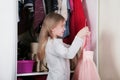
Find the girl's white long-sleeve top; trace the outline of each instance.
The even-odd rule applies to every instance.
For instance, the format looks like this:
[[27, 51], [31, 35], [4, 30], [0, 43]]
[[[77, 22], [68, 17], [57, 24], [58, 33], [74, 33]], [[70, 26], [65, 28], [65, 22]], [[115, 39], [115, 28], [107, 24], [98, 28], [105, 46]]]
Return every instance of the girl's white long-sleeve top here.
[[72, 59], [76, 54], [79, 50], [82, 45], [83, 41], [82, 39], [76, 36], [74, 40], [73, 41], [73, 42], [69, 48], [65, 47], [63, 42], [62, 39], [54, 39], [48, 38], [48, 40], [45, 51], [46, 53], [46, 59], [47, 65], [49, 69], [48, 76], [47, 75], [47, 80], [70, 80], [70, 68], [69, 59]]

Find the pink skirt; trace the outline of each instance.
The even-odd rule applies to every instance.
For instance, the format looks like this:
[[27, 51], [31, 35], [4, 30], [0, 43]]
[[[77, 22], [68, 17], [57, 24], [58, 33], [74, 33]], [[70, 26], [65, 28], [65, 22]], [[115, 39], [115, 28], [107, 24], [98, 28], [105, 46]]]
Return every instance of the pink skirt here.
[[95, 64], [93, 60], [93, 51], [83, 51], [83, 52], [80, 57], [79, 59], [76, 67], [75, 70], [72, 80], [100, 80], [100, 78]]

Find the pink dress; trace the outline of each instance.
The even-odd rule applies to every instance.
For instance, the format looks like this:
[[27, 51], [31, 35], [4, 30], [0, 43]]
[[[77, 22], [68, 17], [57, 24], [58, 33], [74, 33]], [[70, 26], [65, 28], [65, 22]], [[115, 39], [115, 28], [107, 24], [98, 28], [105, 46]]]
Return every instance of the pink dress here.
[[76, 67], [73, 77], [73, 79], [71, 80], [100, 80], [99, 74], [98, 74], [96, 66], [93, 60], [93, 51], [82, 51], [84, 52], [80, 55], [77, 66]]

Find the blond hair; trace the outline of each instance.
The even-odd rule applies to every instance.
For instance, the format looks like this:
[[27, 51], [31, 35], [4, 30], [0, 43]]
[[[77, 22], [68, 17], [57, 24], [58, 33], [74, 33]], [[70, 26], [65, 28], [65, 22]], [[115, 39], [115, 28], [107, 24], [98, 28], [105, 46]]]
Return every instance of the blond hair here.
[[56, 27], [56, 26], [60, 21], [64, 21], [65, 20], [64, 17], [59, 14], [52, 12], [48, 14], [45, 18], [43, 22], [41, 30], [39, 35], [39, 39], [38, 52], [38, 58], [41, 60], [43, 60], [45, 56], [45, 49], [49, 35], [52, 39], [53, 37], [53, 35], [51, 31], [52, 28]]

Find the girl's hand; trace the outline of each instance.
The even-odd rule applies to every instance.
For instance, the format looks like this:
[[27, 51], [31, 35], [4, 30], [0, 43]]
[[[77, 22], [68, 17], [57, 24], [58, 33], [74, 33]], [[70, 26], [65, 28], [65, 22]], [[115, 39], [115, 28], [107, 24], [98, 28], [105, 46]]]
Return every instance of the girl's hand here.
[[90, 32], [87, 26], [83, 28], [77, 33], [77, 36], [83, 39], [85, 38], [83, 37], [90, 35]]

